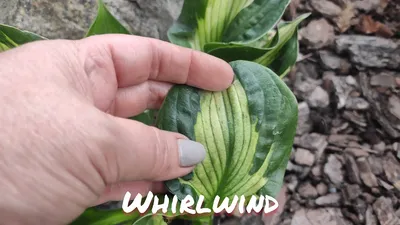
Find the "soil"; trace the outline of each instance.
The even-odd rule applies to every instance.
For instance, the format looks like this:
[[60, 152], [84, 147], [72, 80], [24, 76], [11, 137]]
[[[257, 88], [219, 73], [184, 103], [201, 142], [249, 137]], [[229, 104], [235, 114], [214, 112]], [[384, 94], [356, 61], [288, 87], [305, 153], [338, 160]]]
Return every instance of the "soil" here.
[[299, 120], [293, 153], [286, 172], [284, 189], [279, 197], [281, 206], [275, 214], [266, 216], [244, 216], [239, 218], [231, 217], [224, 220], [223, 224], [308, 225], [343, 225], [347, 224], [388, 225], [400, 225], [400, 38], [400, 0], [293, 0], [283, 19], [290, 20], [304, 13], [312, 12], [311, 16], [299, 28], [300, 52], [297, 65], [285, 79], [297, 97], [299, 104]]

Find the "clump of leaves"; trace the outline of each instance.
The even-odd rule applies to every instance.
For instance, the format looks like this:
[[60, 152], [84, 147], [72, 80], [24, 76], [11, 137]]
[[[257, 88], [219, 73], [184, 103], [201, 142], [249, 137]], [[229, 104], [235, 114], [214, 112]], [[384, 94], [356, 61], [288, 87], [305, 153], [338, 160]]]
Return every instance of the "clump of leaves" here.
[[277, 75], [267, 68], [253, 62], [239, 60], [230, 63], [236, 75], [235, 80], [230, 88], [221, 92], [209, 92], [182, 85], [177, 85], [170, 91], [159, 113], [157, 126], [163, 129], [183, 133], [191, 139], [202, 143], [207, 148], [207, 156], [203, 163], [196, 167], [192, 179], [179, 178], [166, 183], [171, 192], [183, 198], [187, 193], [202, 194], [205, 199], [205, 206], [211, 209], [215, 197], [234, 199], [234, 195], [250, 197], [256, 194], [274, 196], [278, 193], [281, 187], [288, 159], [290, 155], [297, 122], [297, 102], [291, 91]]
[[[303, 15], [290, 22], [279, 22], [291, 0], [185, 0], [180, 16], [168, 31], [168, 36], [171, 43], [205, 52], [229, 62], [235, 73], [235, 79], [231, 87], [222, 92], [211, 92], [184, 85], [176, 85], [171, 89], [159, 111], [149, 111], [132, 118], [165, 130], [182, 133], [191, 139], [201, 143], [207, 148], [207, 157], [190, 175], [165, 182], [168, 189], [181, 200], [188, 194], [195, 198], [200, 195], [204, 196], [205, 207], [211, 208], [213, 201], [217, 195], [221, 198], [239, 196], [269, 195], [275, 197], [281, 188], [284, 175], [293, 144], [298, 116], [296, 98], [281, 78], [285, 76], [295, 64], [298, 52], [297, 26], [309, 15]], [[120, 210], [104, 212], [95, 208], [90, 208], [71, 224], [90, 224], [94, 225], [113, 224], [165, 224], [163, 217], [176, 217], [169, 214], [157, 214], [156, 216], [142, 215], [138, 213], [126, 214]], [[113, 33], [131, 34], [107, 9], [101, 0], [98, 0], [98, 15], [85, 36]], [[0, 25], [0, 52], [30, 42], [45, 39], [44, 37], [6, 25]], [[198, 218], [197, 223], [210, 223], [213, 218]]]

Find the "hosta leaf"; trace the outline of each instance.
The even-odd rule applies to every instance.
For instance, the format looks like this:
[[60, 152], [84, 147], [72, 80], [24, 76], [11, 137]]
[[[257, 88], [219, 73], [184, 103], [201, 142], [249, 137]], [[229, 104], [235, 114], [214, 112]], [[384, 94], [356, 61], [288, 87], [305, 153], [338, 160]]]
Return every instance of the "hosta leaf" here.
[[155, 214], [157, 215], [147, 214], [136, 221], [131, 225], [167, 225], [167, 224], [164, 220], [163, 216], [161, 215]]
[[292, 22], [280, 24], [275, 33], [270, 31], [263, 37], [255, 42], [247, 44], [226, 43], [220, 42], [209, 43], [204, 46], [204, 51], [207, 53], [228, 61], [243, 60], [254, 61], [265, 66], [267, 66], [280, 76], [285, 75], [295, 63], [298, 55], [298, 41], [297, 28], [300, 22], [304, 20], [309, 15], [307, 14], [301, 16]]
[[[166, 213], [164, 213], [160, 210], [153, 214], [152, 209], [153, 201], [147, 211], [141, 214], [137, 209], [130, 213], [126, 213], [121, 209], [104, 210], [93, 207], [88, 209], [69, 225], [126, 225], [147, 225], [165, 225], [164, 218], [171, 219], [180, 216], [184, 216], [185, 213], [181, 214], [179, 211], [180, 203], [177, 203], [177, 211], [173, 214], [172, 208], [171, 197]], [[159, 204], [163, 204], [165, 200], [165, 196], [157, 195], [159, 199]], [[145, 196], [142, 200], [143, 203], [145, 201], [146, 197]]]
[[251, 46], [257, 48], [270, 48], [275, 46], [279, 40], [279, 35], [276, 35], [276, 32], [278, 32], [274, 30], [270, 30], [268, 33], [256, 41], [246, 44], [247, 46]]
[[281, 49], [280, 51], [276, 56], [275, 60], [267, 66], [271, 69], [277, 74], [281, 76], [281, 78], [286, 75], [289, 71], [294, 65], [296, 63], [299, 50], [299, 45], [298, 40], [297, 29], [294, 34], [288, 41]]
[[[271, 65], [274, 61], [280, 58], [281, 61], [286, 61], [285, 57], [288, 57], [288, 59], [291, 59], [298, 54], [297, 48], [295, 42], [297, 43], [297, 30], [298, 26], [303, 20], [309, 16], [309, 14], [303, 14], [293, 21], [288, 23], [284, 23], [277, 29], [280, 31], [275, 34], [279, 36], [279, 40], [273, 49], [254, 61], [262, 65], [267, 66]], [[285, 70], [288, 68], [284, 69], [280, 68], [279, 70]], [[297, 50], [294, 53], [293, 50]]]
[[204, 46], [204, 51], [209, 54], [217, 57], [229, 62], [237, 60], [242, 60], [251, 61], [255, 60], [263, 55], [267, 52], [273, 49], [279, 40], [279, 35], [275, 35], [271, 40], [264, 40], [264, 45], [258, 47], [249, 45], [229, 43], [223, 43], [219, 42], [209, 43]]
[[0, 24], [0, 51], [4, 51], [12, 48], [20, 46], [20, 45], [35, 41], [42, 40], [46, 39], [46, 38], [28, 31], [22, 30], [19, 29], [14, 27], [2, 24]]
[[[211, 215], [206, 213], [204, 214], [198, 214], [194, 216], [190, 214], [184, 215], [179, 216], [175, 218], [173, 222], [179, 222], [175, 224], [173, 223], [170, 225], [180, 225], [183, 223], [179, 223], [180, 221], [178, 220], [185, 221], [190, 221], [190, 223], [188, 224], [195, 225], [203, 225], [207, 224], [209, 225], [211, 217]], [[215, 222], [214, 224], [216, 224]]]
[[165, 182], [171, 192], [182, 199], [188, 194], [193, 195], [203, 195], [205, 199], [205, 205], [210, 207], [217, 195], [222, 198], [245, 195], [249, 197], [256, 194], [275, 196], [281, 188], [285, 171], [292, 147], [297, 123], [297, 104], [296, 99], [290, 90], [280, 78], [269, 69], [256, 63], [245, 61], [235, 61], [230, 63], [236, 75], [235, 81], [229, 89], [221, 92], [210, 92], [183, 85], [175, 85], [168, 94], [158, 115], [157, 126], [162, 129], [181, 133], [192, 139], [201, 143], [207, 148], [207, 155], [205, 160], [195, 168], [191, 177], [185, 177]]
[[205, 44], [215, 42], [220, 42], [227, 43], [231, 42], [240, 43], [250, 43], [266, 35], [268, 31], [272, 29], [280, 19], [290, 0], [185, 0], [181, 14], [177, 21], [170, 29], [168, 33], [169, 38], [172, 43], [198, 50], [203, 50]]
[[269, 49], [256, 48], [249, 46], [242, 45], [236, 44], [212, 43], [211, 43], [206, 45], [204, 51], [211, 55], [215, 56], [219, 58], [223, 59], [228, 62], [238, 60], [243, 60], [252, 61], [260, 57], [265, 54], [268, 50]]
[[154, 110], [147, 110], [141, 114], [138, 115], [130, 118], [130, 119], [138, 121], [143, 123], [147, 125], [154, 125], [155, 121], [155, 117], [156, 111]]
[[225, 30], [241, 10], [251, 4], [255, 0], [185, 0], [180, 16], [174, 25], [169, 29], [168, 33], [169, 39], [172, 43], [198, 50], [202, 50], [204, 45], [211, 42], [218, 42], [222, 40], [222, 36]]
[[88, 31], [86, 35], [87, 36], [97, 35], [104, 34], [109, 34], [113, 33], [118, 34], [130, 34], [130, 32], [112, 15], [106, 7], [103, 1], [104, 0], [98, 0], [98, 8], [97, 15], [94, 21]]
[[113, 225], [128, 224], [130, 225], [138, 219], [140, 218], [140, 214], [137, 210], [129, 214], [126, 214], [122, 209], [108, 210], [101, 210], [94, 208], [89, 208], [74, 221], [69, 225]]
[[224, 42], [247, 43], [254, 41], [266, 35], [268, 31], [274, 27], [278, 22], [282, 16], [285, 10], [290, 2], [290, 0], [254, 0], [254, 2], [240, 12], [231, 23], [223, 35], [222, 40]]
[[[167, 225], [167, 222], [171, 221], [173, 219], [185, 216], [186, 215], [185, 211], [184, 213], [180, 213], [179, 211], [180, 207], [180, 203], [178, 200], [176, 208], [176, 212], [173, 212], [172, 207], [172, 202], [171, 204], [172, 199], [168, 199], [169, 204], [168, 205], [167, 211], [164, 213], [160, 210], [154, 213], [151, 210], [151, 206], [148, 212], [135, 221], [132, 225]], [[165, 202], [165, 196], [158, 196], [161, 204]]]
[[8, 47], [4, 44], [0, 43], [0, 52], [5, 51], [9, 49], [9, 47]]

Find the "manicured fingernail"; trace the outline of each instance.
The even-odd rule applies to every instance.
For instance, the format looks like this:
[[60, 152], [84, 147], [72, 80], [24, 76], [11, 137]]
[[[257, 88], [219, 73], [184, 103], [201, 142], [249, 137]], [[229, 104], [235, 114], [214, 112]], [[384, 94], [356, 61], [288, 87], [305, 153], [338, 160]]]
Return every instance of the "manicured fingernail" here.
[[189, 140], [179, 139], [178, 142], [179, 153], [180, 161], [180, 166], [183, 167], [190, 167], [195, 165], [201, 162], [205, 159], [206, 153], [204, 146], [200, 143]]

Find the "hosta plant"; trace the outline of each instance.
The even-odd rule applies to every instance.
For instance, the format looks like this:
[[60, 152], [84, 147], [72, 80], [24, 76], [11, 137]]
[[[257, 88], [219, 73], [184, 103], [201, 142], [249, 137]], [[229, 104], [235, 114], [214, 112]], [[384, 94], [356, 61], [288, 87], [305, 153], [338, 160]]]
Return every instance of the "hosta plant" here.
[[[291, 0], [185, 0], [180, 16], [168, 31], [168, 38], [171, 43], [211, 54], [229, 62], [235, 74], [234, 82], [227, 90], [219, 92], [211, 92], [184, 85], [176, 85], [170, 90], [159, 111], [149, 111], [132, 118], [161, 129], [181, 133], [205, 146], [207, 151], [206, 159], [187, 176], [164, 182], [171, 193], [181, 200], [190, 194], [195, 200], [199, 196], [204, 196], [204, 206], [210, 209], [215, 197], [231, 199], [235, 196], [245, 196], [247, 201], [253, 196], [276, 196], [282, 186], [284, 175], [293, 144], [297, 121], [297, 100], [282, 79], [295, 64], [298, 53], [297, 27], [308, 15], [303, 15], [292, 21], [282, 21], [281, 18]], [[108, 224], [164, 224], [176, 218], [191, 220], [192, 222], [208, 224], [213, 222], [213, 213], [202, 217], [191, 217], [187, 215], [177, 215], [170, 212], [153, 215], [149, 212], [144, 214], [136, 212], [126, 214], [121, 209], [104, 211], [96, 208], [89, 208], [71, 224], [99, 225]], [[103, 2], [99, 0], [97, 17], [85, 36], [113, 33], [131, 34], [108, 10]], [[45, 37], [9, 26], [0, 24], [0, 51], [4, 51], [29, 42], [45, 39]], [[216, 75], [210, 74], [210, 80]]]

